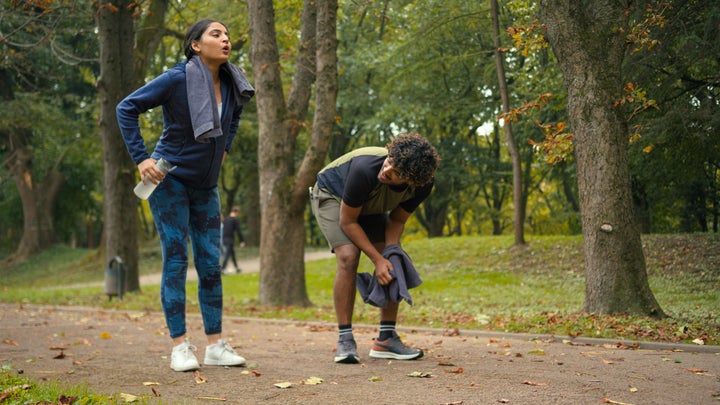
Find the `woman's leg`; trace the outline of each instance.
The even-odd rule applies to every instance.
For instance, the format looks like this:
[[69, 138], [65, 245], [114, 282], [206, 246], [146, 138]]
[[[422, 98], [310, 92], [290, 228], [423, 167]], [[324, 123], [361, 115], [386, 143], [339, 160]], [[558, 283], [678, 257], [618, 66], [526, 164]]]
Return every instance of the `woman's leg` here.
[[189, 204], [184, 186], [179, 182], [167, 176], [151, 195], [149, 201], [155, 224], [161, 241], [163, 260], [163, 265], [161, 285], [161, 302], [169, 332], [175, 343], [182, 342], [186, 333], [186, 281], [188, 261], [187, 243], [189, 211]]
[[222, 282], [220, 262], [220, 205], [218, 192], [216, 188], [210, 190], [193, 190], [189, 193], [190, 197], [190, 235], [193, 247], [194, 261], [198, 274], [198, 297], [205, 330], [210, 345], [215, 344], [220, 337], [222, 329], [222, 319], [223, 299]]

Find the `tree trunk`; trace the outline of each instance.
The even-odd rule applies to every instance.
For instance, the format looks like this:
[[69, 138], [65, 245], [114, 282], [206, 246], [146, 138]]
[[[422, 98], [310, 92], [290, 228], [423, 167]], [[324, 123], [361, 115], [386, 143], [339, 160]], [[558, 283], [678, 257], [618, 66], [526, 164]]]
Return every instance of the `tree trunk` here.
[[[514, 243], [516, 246], [525, 244], [524, 233], [525, 207], [523, 195], [523, 191], [521, 159], [517, 142], [514, 136], [510, 118], [505, 118], [503, 126], [508, 146], [508, 151], [511, 157], [512, 162], [513, 182], [513, 205]], [[491, 0], [491, 9], [493, 28], [494, 54], [500, 95], [501, 95], [502, 105], [503, 112], [507, 114], [510, 110], [510, 105], [506, 78], [505, 76], [503, 55], [500, 50], [498, 4], [497, 0]]]
[[[8, 170], [15, 181], [17, 190], [22, 203], [23, 217], [23, 232], [16, 251], [2, 262], [8, 264], [19, 262], [52, 246], [56, 241], [56, 234], [54, 226], [54, 209], [58, 194], [65, 180], [64, 175], [57, 170], [57, 163], [41, 176], [33, 172], [33, 161], [36, 157], [32, 143], [32, 129], [28, 127], [16, 126], [14, 127], [0, 128], [0, 139], [7, 151]], [[0, 85], [3, 89], [0, 96], [5, 102], [14, 99], [14, 84], [10, 74], [4, 70], [0, 70]]]
[[[260, 201], [262, 209], [260, 248], [260, 276], [259, 299], [264, 305], [310, 305], [305, 286], [304, 251], [304, 214], [307, 204], [307, 188], [314, 183], [317, 171], [321, 168], [329, 146], [330, 135], [334, 121], [337, 86], [336, 37], [335, 33], [337, 2], [333, 0], [315, 2], [306, 0], [302, 17], [301, 40], [292, 89], [285, 106], [274, 22], [274, 8], [271, 0], [248, 0], [251, 45], [250, 52], [255, 82], [259, 129], [258, 162], [260, 189]], [[303, 160], [295, 174], [295, 140], [304, 123], [312, 88], [317, 74], [315, 112], [311, 138]]]
[[127, 95], [142, 84], [154, 53], [163, 37], [167, 0], [152, 1], [150, 9], [138, 30], [142, 33], [135, 38], [136, 22], [133, 15], [135, 2], [128, 0], [99, 1], [99, 9], [95, 16], [98, 29], [100, 57], [100, 75], [97, 85], [100, 108], [98, 123], [103, 145], [104, 163], [103, 190], [104, 194], [105, 246], [106, 262], [117, 256], [122, 260], [124, 272], [124, 291], [140, 291], [139, 274], [139, 226], [138, 207], [139, 201], [132, 191], [138, 179], [136, 166], [128, 154], [117, 123], [115, 107]]
[[542, 21], [547, 25], [547, 36], [561, 68], [568, 93], [569, 120], [575, 132], [575, 152], [578, 175], [579, 201], [581, 209], [586, 267], [586, 296], [583, 310], [593, 313], [627, 313], [660, 317], [664, 315], [649, 286], [640, 237], [634, 218], [630, 185], [628, 150], [628, 127], [622, 111], [613, 104], [622, 97], [622, 79], [621, 70], [625, 49], [624, 43], [627, 24], [626, 10], [622, 3], [610, 0], [541, 0]]
[[138, 266], [138, 233], [137, 198], [132, 192], [136, 178], [136, 167], [127, 152], [116, 119], [115, 107], [129, 92], [130, 88], [136, 84], [136, 76], [133, 68], [135, 39], [134, 32], [135, 27], [131, 8], [132, 0], [100, 1], [96, 17], [99, 39], [100, 61], [100, 75], [97, 85], [100, 107], [98, 123], [103, 146], [104, 164], [103, 189], [104, 196], [105, 240], [106, 262], [117, 256], [122, 260], [125, 273], [125, 291], [136, 291], [140, 290]]

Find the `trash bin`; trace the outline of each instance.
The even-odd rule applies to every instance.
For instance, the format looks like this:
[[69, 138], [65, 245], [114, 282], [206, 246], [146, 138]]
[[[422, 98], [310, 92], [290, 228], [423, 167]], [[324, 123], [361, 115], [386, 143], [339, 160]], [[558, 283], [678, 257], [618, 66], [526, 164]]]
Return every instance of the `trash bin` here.
[[124, 292], [124, 273], [122, 261], [120, 257], [116, 256], [109, 261], [105, 274], [105, 292], [111, 301], [113, 296], [117, 296], [119, 300], [121, 300]]

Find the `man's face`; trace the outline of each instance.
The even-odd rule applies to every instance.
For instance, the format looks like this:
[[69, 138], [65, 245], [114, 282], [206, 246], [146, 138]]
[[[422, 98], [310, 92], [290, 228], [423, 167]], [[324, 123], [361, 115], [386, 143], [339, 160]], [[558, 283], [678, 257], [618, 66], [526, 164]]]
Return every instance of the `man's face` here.
[[384, 162], [378, 175], [378, 179], [381, 183], [391, 185], [400, 185], [409, 184], [409, 181], [401, 177], [400, 177], [399, 173], [393, 166], [388, 157]]

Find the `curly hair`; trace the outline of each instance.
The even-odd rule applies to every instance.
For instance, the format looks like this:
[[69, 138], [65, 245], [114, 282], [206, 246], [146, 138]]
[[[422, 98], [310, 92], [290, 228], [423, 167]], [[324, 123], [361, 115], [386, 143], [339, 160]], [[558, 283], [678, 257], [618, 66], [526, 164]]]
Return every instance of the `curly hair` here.
[[434, 147], [427, 139], [416, 133], [404, 133], [396, 137], [387, 145], [388, 153], [388, 158], [394, 169], [396, 169], [399, 176], [416, 186], [423, 186], [428, 184], [433, 181], [434, 175], [439, 165], [440, 157]]

